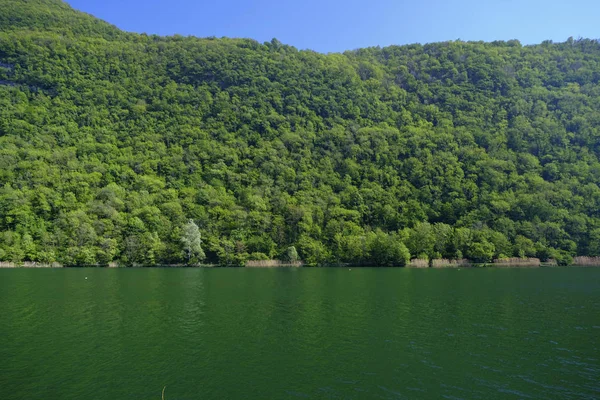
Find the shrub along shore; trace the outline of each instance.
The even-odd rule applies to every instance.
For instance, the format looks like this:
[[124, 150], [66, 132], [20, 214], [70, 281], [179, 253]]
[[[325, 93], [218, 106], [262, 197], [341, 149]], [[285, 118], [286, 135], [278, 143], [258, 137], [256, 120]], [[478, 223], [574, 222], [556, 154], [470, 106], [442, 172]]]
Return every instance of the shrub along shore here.
[[[308, 265], [302, 261], [288, 262], [290, 261], [272, 260], [248, 261], [243, 267], [249, 268], [326, 267], [394, 267], [417, 268], [432, 268], [436, 269], [451, 268], [514, 268], [557, 267], [558, 263], [552, 259], [542, 262], [537, 258], [507, 258], [493, 260], [493, 263], [474, 263], [466, 259], [453, 260], [449, 259], [413, 259], [404, 266], [395, 265], [381, 266], [374, 265], [345, 263], [314, 266]], [[227, 267], [240, 267], [236, 265], [200, 264], [175, 264], [146, 266], [142, 265], [126, 265], [114, 263], [107, 265], [64, 265], [56, 262], [52, 263], [29, 262], [0, 262], [0, 268], [79, 268], [84, 267], [107, 268], [204, 268]], [[574, 258], [572, 263], [564, 266], [587, 267], [600, 267], [600, 257], [592, 257], [580, 256]]]

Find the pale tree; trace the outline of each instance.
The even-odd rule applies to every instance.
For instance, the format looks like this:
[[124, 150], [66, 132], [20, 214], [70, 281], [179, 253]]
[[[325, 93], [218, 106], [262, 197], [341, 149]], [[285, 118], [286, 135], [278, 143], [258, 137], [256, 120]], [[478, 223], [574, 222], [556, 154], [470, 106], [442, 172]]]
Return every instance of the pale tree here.
[[204, 252], [202, 246], [201, 234], [198, 226], [191, 219], [184, 225], [181, 239], [187, 258], [187, 263], [189, 264], [193, 261], [200, 262], [206, 257]]
[[298, 261], [298, 254], [296, 248], [293, 246], [291, 246], [287, 248], [286, 253], [286, 259], [291, 262], [295, 262]]

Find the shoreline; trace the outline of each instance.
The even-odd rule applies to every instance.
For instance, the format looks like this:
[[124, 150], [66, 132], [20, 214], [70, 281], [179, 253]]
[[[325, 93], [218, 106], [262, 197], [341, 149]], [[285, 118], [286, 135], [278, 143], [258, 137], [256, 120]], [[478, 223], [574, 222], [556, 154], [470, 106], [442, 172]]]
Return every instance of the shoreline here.
[[129, 266], [121, 265], [116, 262], [112, 262], [107, 265], [94, 264], [70, 265], [64, 265], [58, 262], [47, 263], [26, 261], [16, 262], [0, 261], [0, 268], [90, 268], [259, 268], [304, 268], [393, 268], [428, 269], [489, 268], [541, 268], [564, 267], [600, 267], [600, 257], [577, 256], [572, 258], [572, 263], [567, 265], [559, 265], [556, 260], [550, 259], [543, 261], [537, 258], [509, 258], [495, 259], [490, 262], [482, 263], [473, 262], [467, 259], [412, 259], [405, 265], [377, 265], [365, 263], [348, 263], [326, 264], [315, 266], [307, 265], [302, 261], [263, 260], [259, 261], [249, 260], [244, 265], [198, 264], [166, 264], [144, 265], [136, 264]]
[[295, 265], [259, 266], [231, 266], [214, 264], [196, 265], [182, 265], [178, 264], [170, 265], [159, 265], [161, 264], [146, 266], [139, 265], [133, 266], [77, 265], [63, 265], [58, 263], [48, 264], [24, 262], [25, 263], [13, 263], [1, 262], [0, 269], [69, 269], [86, 268], [109, 269], [140, 269], [157, 268], [166, 269], [170, 268], [179, 269], [230, 268], [263, 269], [331, 268], [387, 268], [410, 269], [430, 269], [434, 270], [451, 269], [514, 269], [518, 268], [527, 269], [544, 268], [542, 269], [555, 268], [599, 268], [600, 264], [573, 264], [560, 266], [556, 264], [542, 263], [539, 265], [529, 265], [486, 263], [463, 265], [427, 266], [382, 266], [358, 264], [349, 264], [337, 265], [333, 264], [317, 266]]

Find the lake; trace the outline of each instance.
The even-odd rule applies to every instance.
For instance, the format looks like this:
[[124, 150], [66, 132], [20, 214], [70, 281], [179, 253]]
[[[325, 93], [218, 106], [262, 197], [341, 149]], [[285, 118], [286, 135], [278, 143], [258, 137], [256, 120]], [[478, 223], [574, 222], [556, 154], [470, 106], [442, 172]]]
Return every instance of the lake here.
[[128, 399], [159, 400], [166, 384], [165, 399], [497, 399], [600, 399], [600, 268], [493, 269], [427, 270], [393, 268], [189, 269], [156, 269], [0, 269], [0, 399], [86, 399], [107, 400]]

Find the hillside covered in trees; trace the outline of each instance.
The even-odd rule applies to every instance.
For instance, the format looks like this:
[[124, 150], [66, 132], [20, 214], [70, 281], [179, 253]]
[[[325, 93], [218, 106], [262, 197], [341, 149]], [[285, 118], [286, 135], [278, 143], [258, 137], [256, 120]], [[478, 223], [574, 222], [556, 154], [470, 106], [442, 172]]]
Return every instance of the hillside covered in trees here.
[[0, 11], [0, 260], [98, 264], [144, 265], [204, 262], [237, 265], [253, 259], [300, 257], [310, 264], [351, 263], [402, 266], [409, 257], [466, 258], [483, 263], [500, 257], [554, 258], [566, 265], [574, 255], [600, 255], [600, 42], [587, 39], [523, 46], [517, 41], [487, 43], [462, 41], [362, 49], [327, 55], [297, 49], [274, 40], [263, 44], [247, 39], [164, 37], [123, 32], [57, 0], [5, 0]]

